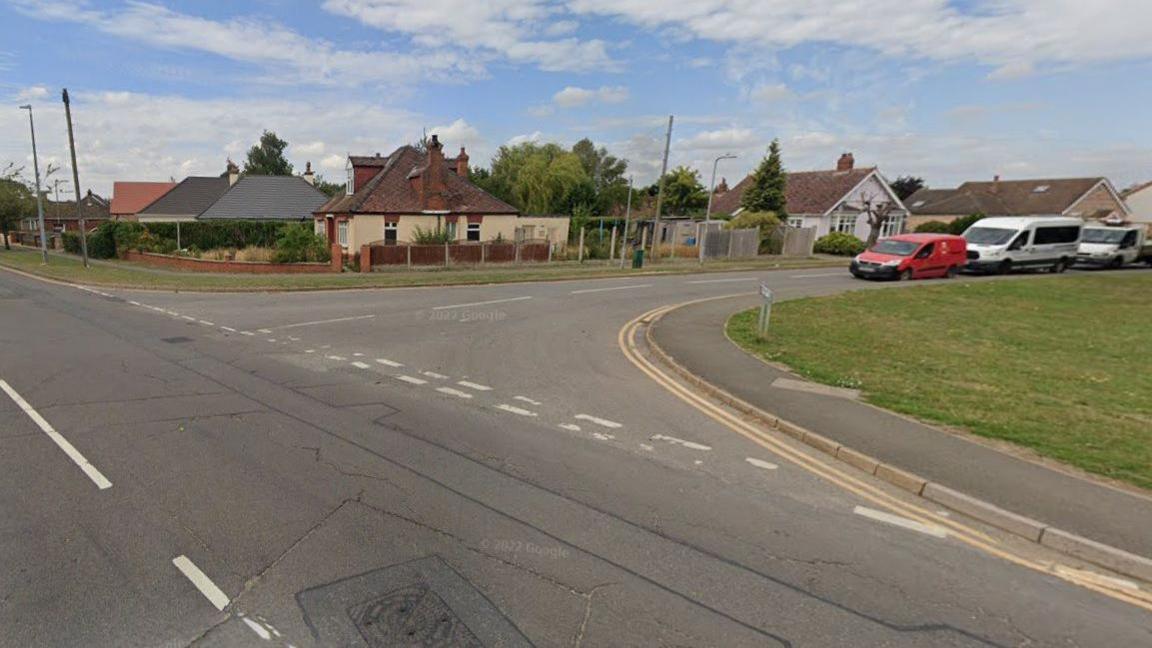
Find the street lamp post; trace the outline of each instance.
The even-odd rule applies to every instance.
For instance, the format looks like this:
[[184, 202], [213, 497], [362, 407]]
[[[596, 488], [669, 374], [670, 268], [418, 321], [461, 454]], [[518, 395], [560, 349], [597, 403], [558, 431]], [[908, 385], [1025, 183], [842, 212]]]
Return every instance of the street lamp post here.
[[37, 202], [38, 220], [42, 253], [42, 263], [47, 264], [48, 259], [44, 215], [38, 165], [33, 115], [31, 103], [19, 107], [28, 110], [29, 117], [34, 166], [35, 184]]
[[734, 159], [738, 156], [730, 153], [727, 153], [715, 158], [711, 176], [708, 199], [705, 216], [704, 226], [701, 232], [698, 243], [699, 251], [699, 260], [703, 264], [704, 256], [704, 241], [707, 234], [710, 217], [711, 208], [715, 189], [715, 178], [719, 161], [726, 159]]

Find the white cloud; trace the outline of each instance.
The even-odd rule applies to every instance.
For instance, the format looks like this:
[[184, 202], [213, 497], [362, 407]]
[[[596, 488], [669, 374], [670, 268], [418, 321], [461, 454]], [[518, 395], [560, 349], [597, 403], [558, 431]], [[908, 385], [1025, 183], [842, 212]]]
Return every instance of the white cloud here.
[[746, 148], [750, 145], [762, 146], [762, 139], [750, 129], [744, 128], [730, 128], [720, 130], [702, 131], [686, 139], [677, 142], [677, 146], [692, 150], [717, 151], [721, 152]]
[[610, 104], [621, 103], [627, 100], [629, 96], [628, 88], [621, 86], [603, 86], [597, 89], [588, 89], [572, 86], [568, 86], [554, 94], [552, 99], [554, 104], [562, 108], [568, 108], [580, 106], [593, 102]]
[[327, 0], [322, 6], [331, 13], [353, 18], [364, 24], [388, 32], [408, 35], [421, 45], [438, 48], [478, 50], [516, 62], [534, 64], [546, 71], [589, 71], [613, 68], [617, 65], [607, 53], [606, 42], [597, 39], [583, 40], [572, 38], [546, 40], [573, 31], [579, 25], [570, 19], [550, 21], [559, 9], [542, 0]]
[[754, 42], [767, 47], [789, 48], [804, 43], [825, 43], [862, 47], [891, 56], [906, 56], [945, 61], [976, 61], [1021, 72], [1026, 64], [1058, 63], [1062, 64], [1141, 59], [1152, 55], [1152, 3], [1121, 0], [992, 0], [978, 4], [976, 12], [942, 0], [872, 0], [867, 6], [835, 0], [776, 0], [772, 2], [708, 0], [671, 4], [657, 0], [570, 0], [568, 7], [573, 13], [612, 16], [646, 27], [672, 28], [702, 39], [734, 44]]
[[531, 133], [517, 135], [510, 138], [506, 141], [506, 145], [511, 146], [516, 146], [516, 145], [528, 142], [540, 142], [543, 138], [543, 133], [538, 130]]
[[489, 153], [486, 140], [476, 128], [461, 118], [446, 125], [433, 127], [428, 129], [428, 136], [436, 134], [444, 146], [447, 156], [453, 157], [460, 147], [466, 147], [470, 160], [486, 159]]
[[45, 86], [39, 85], [23, 88], [17, 93], [16, 98], [19, 101], [23, 101], [42, 98], [48, 95], [48, 90]]
[[754, 87], [749, 93], [749, 97], [753, 102], [768, 103], [777, 103], [791, 100], [795, 98], [795, 94], [786, 84], [765, 84]]
[[987, 78], [991, 80], [1010, 80], [1024, 77], [1032, 75], [1035, 71], [1035, 67], [1033, 63], [1029, 61], [1016, 61], [1007, 63], [996, 68], [987, 75]]
[[317, 156], [325, 153], [325, 143], [319, 140], [300, 144], [290, 144], [290, 152], [295, 155], [308, 155]]

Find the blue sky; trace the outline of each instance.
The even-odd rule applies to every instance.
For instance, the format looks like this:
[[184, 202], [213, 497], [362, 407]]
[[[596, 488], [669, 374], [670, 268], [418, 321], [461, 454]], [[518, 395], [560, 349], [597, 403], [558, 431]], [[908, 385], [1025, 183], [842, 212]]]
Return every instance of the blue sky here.
[[853, 151], [858, 164], [878, 165], [886, 175], [920, 174], [933, 186], [949, 186], [968, 179], [1106, 175], [1119, 186], [1152, 178], [1152, 129], [1146, 116], [1152, 103], [1152, 4], [1114, 0], [871, 0], [699, 0], [683, 6], [656, 0], [359, 0], [219, 2], [0, 1], [0, 93], [13, 110], [0, 112], [0, 163], [30, 164], [26, 116], [16, 105], [34, 103], [42, 159], [62, 165], [67, 160], [59, 89], [67, 86], [74, 98], [82, 186], [106, 194], [113, 180], [151, 180], [221, 172], [228, 156], [238, 159], [266, 127], [291, 142], [290, 158], [301, 169], [307, 160], [328, 177], [340, 177], [344, 154], [385, 152], [419, 137], [423, 129], [439, 133], [450, 150], [466, 145], [474, 163], [485, 163], [500, 145], [532, 138], [571, 143], [586, 136], [630, 161], [637, 183], [652, 181], [657, 170], [667, 114], [676, 115], [671, 164], [691, 164], [707, 178], [714, 157], [732, 151], [740, 158], [722, 163], [720, 174], [735, 181], [757, 162], [771, 138], [780, 137], [788, 169], [829, 168], [842, 151]]

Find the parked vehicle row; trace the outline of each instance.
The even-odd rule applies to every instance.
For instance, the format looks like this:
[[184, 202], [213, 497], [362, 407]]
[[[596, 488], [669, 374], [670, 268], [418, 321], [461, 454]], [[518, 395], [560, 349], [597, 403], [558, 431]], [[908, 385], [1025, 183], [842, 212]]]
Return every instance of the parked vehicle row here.
[[850, 272], [857, 278], [880, 279], [909, 279], [939, 277], [950, 278], [961, 272], [1006, 274], [1020, 269], [1045, 269], [1059, 274], [1075, 264], [1112, 268], [1142, 262], [1152, 266], [1152, 248], [1142, 227], [1112, 227], [1086, 224], [1076, 217], [995, 217], [978, 220], [960, 236], [939, 234], [903, 234], [881, 240], [851, 261]]

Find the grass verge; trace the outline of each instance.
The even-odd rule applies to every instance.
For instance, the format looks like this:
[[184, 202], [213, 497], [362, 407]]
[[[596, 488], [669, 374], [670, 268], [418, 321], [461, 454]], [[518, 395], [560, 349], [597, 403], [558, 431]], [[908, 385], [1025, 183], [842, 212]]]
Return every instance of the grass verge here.
[[689, 259], [663, 261], [646, 266], [643, 270], [623, 269], [596, 261], [582, 265], [574, 262], [498, 267], [473, 267], [457, 269], [421, 269], [368, 273], [275, 275], [219, 274], [166, 271], [124, 261], [96, 261], [86, 271], [78, 258], [71, 255], [53, 254], [48, 265], [42, 265], [39, 251], [25, 248], [14, 248], [10, 251], [0, 250], [0, 265], [60, 281], [112, 287], [200, 291], [309, 290], [479, 284], [609, 277], [645, 274], [713, 272], [783, 268], [841, 267], [847, 264], [844, 260], [813, 258], [809, 259], [767, 258], [750, 260], [709, 262], [704, 267]]
[[1008, 441], [1085, 470], [1152, 490], [1152, 290], [1152, 275], [1110, 272], [1033, 281], [962, 283], [902, 290], [865, 291], [785, 302], [774, 307], [769, 337], [761, 341], [756, 335], [756, 310], [739, 313], [728, 322], [728, 335], [747, 351], [789, 366], [806, 377], [825, 384], [859, 388], [870, 403], [919, 418], [963, 428], [985, 437]]

